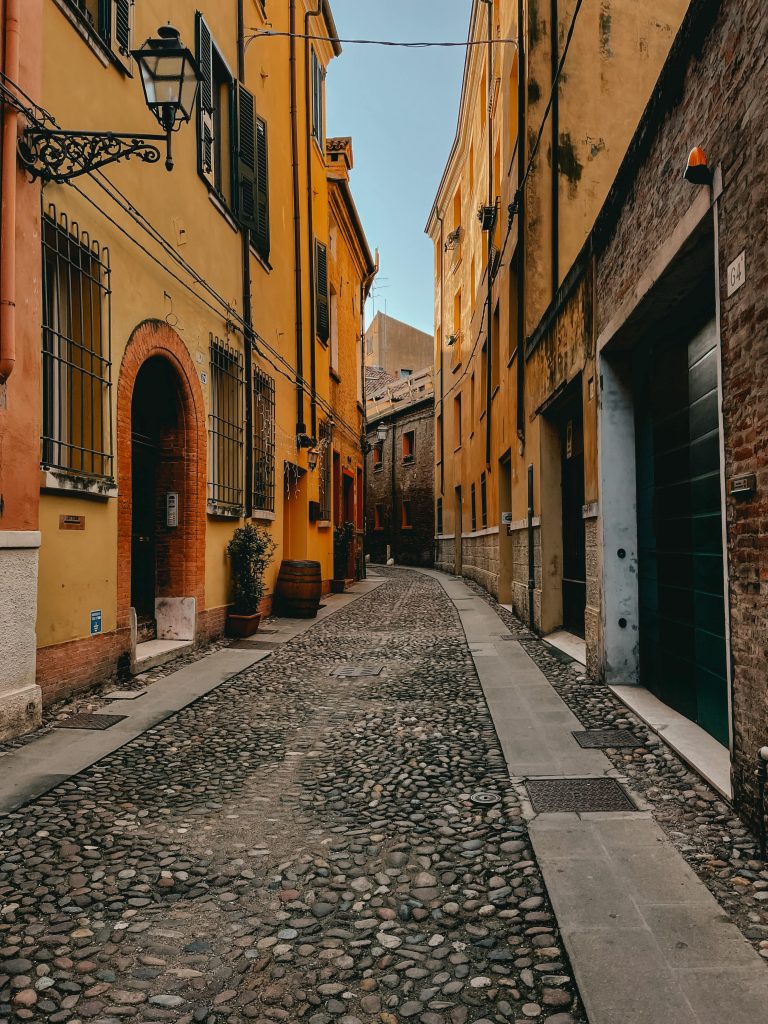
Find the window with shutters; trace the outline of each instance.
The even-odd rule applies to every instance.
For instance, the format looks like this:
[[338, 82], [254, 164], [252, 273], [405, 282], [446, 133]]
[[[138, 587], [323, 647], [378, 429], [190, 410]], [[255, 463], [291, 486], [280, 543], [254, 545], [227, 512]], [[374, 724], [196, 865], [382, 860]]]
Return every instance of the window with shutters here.
[[316, 296], [316, 333], [319, 340], [324, 344], [328, 343], [330, 335], [330, 320], [327, 249], [324, 244], [315, 240], [315, 274]]
[[332, 285], [329, 290], [330, 344], [330, 368], [332, 372], [338, 376], [339, 368], [339, 336], [338, 313], [338, 297]]
[[255, 228], [252, 228], [252, 241], [255, 249], [264, 260], [268, 260], [270, 251], [269, 189], [268, 148], [268, 135], [267, 122], [262, 118], [256, 117], [256, 217]]
[[253, 507], [257, 510], [275, 512], [275, 381], [269, 374], [255, 367], [253, 371]]
[[[234, 78], [212, 37], [210, 29], [202, 16], [197, 14], [197, 55], [201, 76], [201, 82], [198, 97], [198, 170], [209, 186], [228, 207], [243, 206], [237, 179], [241, 172], [241, 164], [250, 160], [252, 178], [255, 179], [255, 131], [253, 123], [256, 108], [251, 108], [250, 135], [240, 125], [242, 111], [247, 124], [249, 103], [247, 91], [240, 89], [236, 94]], [[246, 149], [245, 162], [240, 159], [240, 144]]]
[[312, 49], [311, 62], [312, 92], [312, 136], [324, 150], [324, 81], [326, 72], [315, 51]]
[[64, 0], [65, 4], [75, 15], [78, 23], [90, 36], [95, 37], [109, 49], [115, 59], [127, 70], [131, 70], [132, 64], [131, 49], [134, 0]]

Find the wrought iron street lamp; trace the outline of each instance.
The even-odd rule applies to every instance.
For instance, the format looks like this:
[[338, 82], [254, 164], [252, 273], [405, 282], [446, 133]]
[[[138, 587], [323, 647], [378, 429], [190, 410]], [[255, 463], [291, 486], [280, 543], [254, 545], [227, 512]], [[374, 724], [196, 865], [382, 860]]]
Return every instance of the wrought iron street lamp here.
[[387, 437], [388, 431], [387, 425], [383, 422], [378, 425], [377, 430], [377, 443], [383, 444]]
[[20, 160], [33, 178], [63, 183], [109, 164], [134, 156], [146, 163], [158, 163], [162, 153], [155, 143], [166, 142], [166, 170], [173, 170], [172, 133], [191, 120], [200, 81], [200, 72], [194, 56], [182, 43], [178, 32], [172, 25], [165, 25], [132, 54], [138, 64], [147, 105], [163, 129], [163, 134], [125, 134], [110, 132], [70, 131], [32, 127], [25, 130], [19, 142]]
[[314, 471], [317, 467], [320, 455], [318, 448], [313, 448], [308, 451], [308, 467], [310, 471]]

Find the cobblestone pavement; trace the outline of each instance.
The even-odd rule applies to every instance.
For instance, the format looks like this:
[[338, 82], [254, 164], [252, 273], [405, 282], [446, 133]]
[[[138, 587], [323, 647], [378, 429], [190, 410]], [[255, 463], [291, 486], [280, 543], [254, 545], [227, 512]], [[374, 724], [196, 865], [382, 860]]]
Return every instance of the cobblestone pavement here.
[[475, 583], [465, 579], [467, 586], [491, 604], [562, 698], [586, 728], [628, 728], [639, 738], [638, 746], [630, 750], [606, 750], [606, 754], [628, 779], [631, 785], [652, 807], [654, 816], [684, 857], [761, 955], [768, 961], [768, 866], [758, 858], [757, 841], [726, 801], [700, 778], [606, 687], [587, 677], [579, 665], [562, 658]]
[[[455, 610], [434, 579], [397, 571], [378, 588], [277, 651], [271, 659], [249, 670], [4, 821], [0, 857], [0, 1016], [47, 1022], [198, 1021], [210, 1024], [293, 1021], [321, 1024], [517, 1022], [572, 1024], [585, 1020], [527, 834]], [[338, 677], [331, 670], [380, 666], [381, 675]], [[483, 791], [500, 800], [480, 806], [471, 797]]]

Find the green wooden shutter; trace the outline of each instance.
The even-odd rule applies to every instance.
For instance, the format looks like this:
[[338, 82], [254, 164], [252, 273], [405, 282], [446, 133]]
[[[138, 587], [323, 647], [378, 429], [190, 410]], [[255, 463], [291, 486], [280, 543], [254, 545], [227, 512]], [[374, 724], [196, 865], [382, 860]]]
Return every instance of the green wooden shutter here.
[[269, 195], [268, 149], [268, 134], [266, 122], [261, 118], [256, 118], [256, 152], [257, 186], [256, 202], [257, 223], [254, 242], [256, 249], [264, 259], [268, 259], [270, 248]]
[[127, 70], [131, 70], [132, 66], [131, 48], [132, 38], [132, 18], [133, 0], [110, 0], [110, 27], [109, 37], [110, 47], [114, 55]]
[[327, 250], [324, 244], [316, 241], [315, 245], [316, 263], [316, 333], [321, 342], [327, 343], [329, 338], [329, 307], [327, 261]]
[[236, 114], [236, 129], [234, 163], [236, 170], [235, 211], [239, 221], [243, 227], [255, 233], [257, 229], [257, 180], [256, 141], [256, 113], [254, 96], [239, 83], [237, 89]]
[[212, 38], [210, 30], [199, 11], [196, 16], [196, 40], [197, 58], [201, 75], [201, 82], [198, 94], [198, 169], [201, 176], [211, 187], [215, 187], [215, 168], [213, 103]]

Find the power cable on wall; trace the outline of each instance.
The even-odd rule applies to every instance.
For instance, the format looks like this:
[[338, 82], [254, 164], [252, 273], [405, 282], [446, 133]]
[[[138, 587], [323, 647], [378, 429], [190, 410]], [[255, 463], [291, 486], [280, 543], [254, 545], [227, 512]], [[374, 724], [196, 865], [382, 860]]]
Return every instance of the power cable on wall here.
[[[249, 29], [252, 34], [246, 38], [249, 42], [262, 38], [292, 38], [312, 41], [335, 42], [345, 45], [359, 45], [414, 49], [443, 48], [471, 48], [475, 46], [488, 46], [487, 41], [473, 41], [469, 40], [461, 42], [447, 41], [401, 41], [387, 40], [339, 38], [332, 40], [327, 36], [269, 30]], [[517, 39], [494, 39], [492, 44], [510, 44], [517, 46]]]

